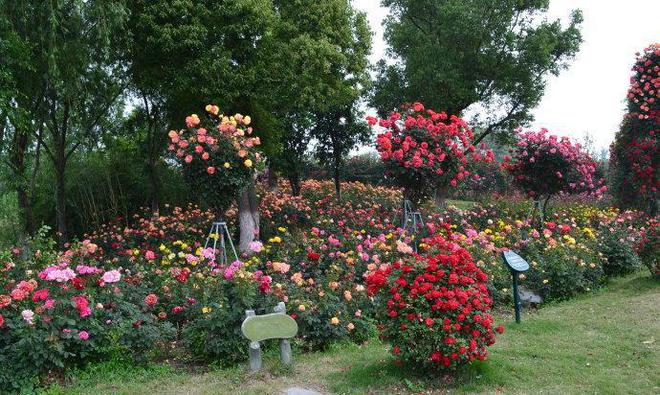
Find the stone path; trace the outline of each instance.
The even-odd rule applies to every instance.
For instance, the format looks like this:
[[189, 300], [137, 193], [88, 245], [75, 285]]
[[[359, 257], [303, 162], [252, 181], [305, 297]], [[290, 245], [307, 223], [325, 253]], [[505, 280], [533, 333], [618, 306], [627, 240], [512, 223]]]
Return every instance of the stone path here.
[[316, 391], [297, 387], [293, 387], [286, 389], [284, 393], [286, 395], [322, 395], [322, 394]]

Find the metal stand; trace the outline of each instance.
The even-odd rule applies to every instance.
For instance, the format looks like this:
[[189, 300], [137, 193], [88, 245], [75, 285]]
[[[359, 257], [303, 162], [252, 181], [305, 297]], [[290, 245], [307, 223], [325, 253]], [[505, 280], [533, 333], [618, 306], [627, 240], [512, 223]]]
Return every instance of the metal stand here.
[[515, 317], [516, 323], [520, 323], [521, 317], [522, 304], [519, 293], [518, 288], [518, 273], [514, 271], [511, 271], [512, 275], [512, 285], [514, 301]]
[[418, 211], [413, 211], [411, 202], [408, 200], [404, 200], [403, 205], [403, 217], [401, 225], [402, 229], [407, 232], [414, 237], [415, 241], [413, 245], [414, 251], [418, 253], [418, 240], [417, 242], [418, 229], [424, 227], [424, 222], [421, 213]]
[[225, 241], [225, 236], [227, 239], [231, 247], [235, 260], [238, 261], [238, 257], [230, 234], [226, 222], [222, 221], [223, 222], [213, 222], [210, 229], [204, 248], [208, 248], [211, 244], [215, 254], [218, 249], [218, 239], [220, 242], [220, 252], [219, 257], [215, 256], [220, 259], [215, 261], [219, 264], [226, 265], [227, 263], [227, 255]]

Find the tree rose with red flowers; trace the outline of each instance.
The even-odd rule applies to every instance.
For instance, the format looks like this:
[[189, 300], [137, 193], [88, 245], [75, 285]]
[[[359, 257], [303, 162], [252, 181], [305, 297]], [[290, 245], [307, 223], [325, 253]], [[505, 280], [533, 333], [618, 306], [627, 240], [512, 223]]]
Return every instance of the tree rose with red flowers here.
[[378, 125], [385, 130], [377, 136], [376, 147], [382, 160], [386, 165], [388, 173], [405, 189], [406, 198], [418, 203], [434, 194], [441, 205], [448, 188], [453, 188], [470, 177], [478, 179], [479, 175], [472, 173], [469, 168], [470, 162], [484, 160], [488, 162], [494, 161], [492, 151], [483, 149], [479, 150], [472, 144], [473, 134], [465, 121], [457, 116], [425, 109], [421, 103], [415, 103], [410, 106], [404, 106], [404, 112], [393, 112], [387, 119], [366, 118], [371, 126]]
[[379, 325], [382, 337], [392, 345], [392, 352], [400, 360], [436, 369], [454, 369], [476, 360], [484, 360], [488, 354], [487, 347], [495, 343], [495, 331], [502, 333], [503, 327], [494, 328], [493, 319], [490, 313], [492, 301], [487, 288], [487, 276], [475, 263], [467, 251], [438, 234], [424, 241], [422, 254], [411, 254], [393, 263], [382, 266], [366, 275], [367, 291], [375, 297], [378, 309]]
[[630, 86], [627, 96], [628, 112], [625, 116], [620, 129], [611, 147], [610, 170], [613, 187], [613, 193], [620, 205], [628, 207], [646, 208], [652, 216], [658, 212], [658, 200], [660, 196], [660, 146], [659, 142], [660, 124], [660, 44], [653, 44], [646, 48], [643, 53], [639, 54], [635, 64], [632, 69], [633, 73], [630, 80]]

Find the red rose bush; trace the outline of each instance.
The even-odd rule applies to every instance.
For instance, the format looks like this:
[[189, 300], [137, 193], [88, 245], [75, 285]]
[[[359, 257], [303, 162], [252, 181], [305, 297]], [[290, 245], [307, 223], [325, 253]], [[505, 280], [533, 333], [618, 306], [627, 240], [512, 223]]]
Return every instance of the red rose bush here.
[[473, 261], [469, 252], [439, 235], [424, 240], [420, 247], [425, 251], [421, 254], [410, 254], [390, 264], [384, 264], [366, 275], [367, 291], [376, 297], [381, 332], [381, 336], [392, 345], [392, 351], [400, 360], [436, 369], [454, 369], [476, 360], [484, 360], [487, 355], [487, 347], [495, 343], [495, 331], [502, 331], [501, 327], [493, 328], [493, 319], [490, 314], [492, 301], [487, 288], [487, 276]]

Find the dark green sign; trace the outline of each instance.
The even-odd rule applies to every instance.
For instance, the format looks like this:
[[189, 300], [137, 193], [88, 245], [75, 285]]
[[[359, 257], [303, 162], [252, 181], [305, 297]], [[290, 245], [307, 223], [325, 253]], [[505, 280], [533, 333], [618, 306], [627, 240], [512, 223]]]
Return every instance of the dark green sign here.
[[526, 260], [525, 260], [516, 253], [512, 251], [504, 251], [503, 254], [503, 258], [508, 267], [513, 271], [518, 272], [523, 272], [529, 269], [529, 265]]
[[529, 269], [529, 264], [521, 257], [516, 253], [512, 251], [506, 251], [502, 253], [503, 260], [510, 270], [512, 275], [512, 285], [514, 299], [515, 315], [516, 322], [520, 324], [520, 318], [522, 306], [518, 289], [518, 274]]

